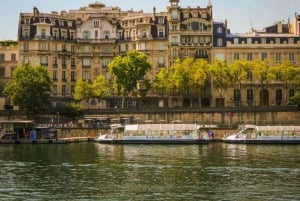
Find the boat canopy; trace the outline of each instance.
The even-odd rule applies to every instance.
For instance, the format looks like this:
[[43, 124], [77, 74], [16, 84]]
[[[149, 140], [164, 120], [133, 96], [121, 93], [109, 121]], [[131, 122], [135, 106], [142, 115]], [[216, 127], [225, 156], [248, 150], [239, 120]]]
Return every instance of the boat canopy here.
[[133, 125], [125, 125], [125, 131], [168, 131], [172, 130], [181, 131], [191, 130], [195, 130], [197, 129], [197, 125], [195, 124], [135, 124]]

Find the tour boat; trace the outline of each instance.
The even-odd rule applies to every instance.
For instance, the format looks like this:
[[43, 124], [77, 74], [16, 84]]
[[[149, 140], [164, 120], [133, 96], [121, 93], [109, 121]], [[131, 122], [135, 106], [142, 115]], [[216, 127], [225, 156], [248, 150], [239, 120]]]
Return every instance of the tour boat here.
[[111, 125], [110, 131], [102, 135], [94, 140], [101, 143], [129, 144], [204, 144], [208, 142], [199, 132], [199, 126], [196, 124], [172, 123], [168, 124], [158, 124], [152, 123], [150, 124], [129, 124], [125, 125], [115, 124]]
[[248, 125], [244, 125], [239, 127], [235, 133], [223, 138], [223, 141], [229, 143], [238, 143], [259, 144], [299, 144], [300, 142], [300, 126], [280, 126], [278, 125], [270, 126]]
[[40, 141], [47, 140], [49, 143], [49, 140], [57, 139], [57, 132], [55, 128], [45, 127], [36, 127], [34, 122], [31, 120], [0, 120], [0, 144], [6, 144], [17, 143], [15, 144], [24, 143], [36, 143], [38, 139]]

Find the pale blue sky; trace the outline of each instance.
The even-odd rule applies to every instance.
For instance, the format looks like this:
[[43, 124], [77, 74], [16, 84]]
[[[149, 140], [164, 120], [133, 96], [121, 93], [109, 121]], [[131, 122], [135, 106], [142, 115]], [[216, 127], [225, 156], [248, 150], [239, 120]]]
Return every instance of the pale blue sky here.
[[[300, 0], [211, 0], [213, 7], [214, 21], [224, 21], [224, 19], [228, 19], [228, 25], [232, 33], [242, 33], [250, 31], [251, 26], [256, 29], [262, 29], [267, 26], [272, 25], [276, 22], [282, 20], [287, 22], [288, 18], [293, 19], [295, 12], [300, 13]], [[16, 40], [17, 38], [18, 23], [19, 13], [28, 13], [32, 12], [32, 9], [35, 5], [42, 13], [48, 13], [52, 11], [59, 11], [64, 10], [68, 11], [72, 9], [78, 9], [96, 1], [96, 0], [6, 0], [8, 1], [0, 0], [3, 1], [0, 7], [0, 40]], [[132, 8], [134, 10], [144, 10], [144, 12], [152, 12], [152, 8], [155, 6], [157, 12], [165, 11], [167, 6], [169, 5], [169, 0], [97, 0], [107, 5], [108, 6], [118, 6], [123, 10], [128, 10]], [[185, 7], [189, 6], [194, 7], [198, 6], [202, 7], [206, 7], [209, 0], [180, 0], [180, 6]]]

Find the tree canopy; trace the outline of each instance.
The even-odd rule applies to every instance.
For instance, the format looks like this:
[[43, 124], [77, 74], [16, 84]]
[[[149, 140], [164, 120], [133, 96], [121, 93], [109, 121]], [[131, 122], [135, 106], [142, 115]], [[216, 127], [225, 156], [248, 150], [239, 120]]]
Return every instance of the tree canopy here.
[[132, 92], [137, 89], [137, 83], [141, 80], [145, 80], [145, 76], [148, 71], [151, 70], [151, 65], [147, 60], [147, 55], [143, 53], [139, 52], [135, 50], [132, 50], [127, 52], [128, 53], [124, 56], [118, 56], [113, 59], [109, 64], [108, 66], [114, 82], [113, 81], [114, 86], [114, 90], [123, 97], [122, 104], [122, 109], [124, 106], [124, 99], [125, 95]]
[[39, 111], [44, 111], [48, 107], [50, 102], [51, 84], [51, 79], [48, 72], [46, 68], [41, 66], [36, 66], [25, 65], [18, 67], [14, 70], [12, 78], [12, 82], [7, 84], [4, 89], [4, 94], [8, 97], [12, 104], [17, 105], [21, 109], [36, 113]]
[[77, 100], [81, 101], [82, 100], [87, 100], [91, 98], [101, 98], [106, 97], [110, 95], [110, 85], [108, 80], [102, 75], [98, 75], [95, 80], [91, 83], [92, 82], [85, 80], [87, 81], [81, 80], [77, 81], [75, 87], [75, 92], [73, 95], [74, 99]]

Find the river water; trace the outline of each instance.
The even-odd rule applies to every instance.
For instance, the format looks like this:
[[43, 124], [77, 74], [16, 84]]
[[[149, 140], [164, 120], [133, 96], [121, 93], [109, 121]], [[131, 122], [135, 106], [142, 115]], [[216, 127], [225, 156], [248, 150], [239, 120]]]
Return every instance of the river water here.
[[84, 201], [91, 200], [130, 200], [134, 201], [151, 200], [167, 200], [174, 201], [197, 200], [236, 200], [240, 201], [265, 200], [287, 201], [300, 200], [300, 145], [241, 145], [217, 143], [211, 143], [207, 145], [107, 145], [88, 142], [64, 145], [60, 144], [10, 145], [0, 145], [0, 200], [80, 200]]

